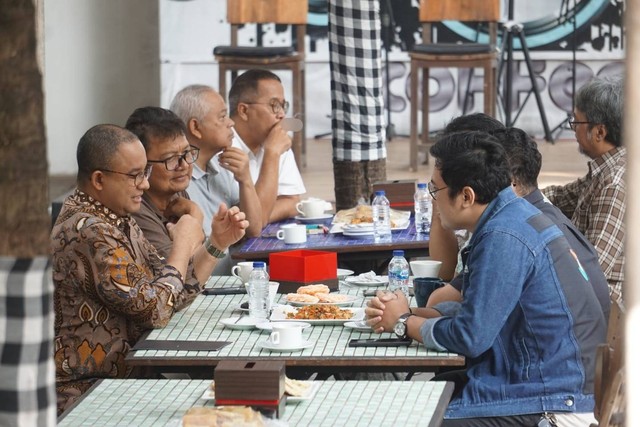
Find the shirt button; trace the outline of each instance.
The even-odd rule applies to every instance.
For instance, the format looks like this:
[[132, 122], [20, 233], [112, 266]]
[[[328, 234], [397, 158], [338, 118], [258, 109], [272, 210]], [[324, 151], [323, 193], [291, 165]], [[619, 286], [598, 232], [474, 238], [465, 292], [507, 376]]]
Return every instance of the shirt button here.
[[564, 403], [565, 403], [566, 406], [571, 407], [572, 407], [574, 403], [573, 399], [569, 398], [567, 399], [566, 399]]

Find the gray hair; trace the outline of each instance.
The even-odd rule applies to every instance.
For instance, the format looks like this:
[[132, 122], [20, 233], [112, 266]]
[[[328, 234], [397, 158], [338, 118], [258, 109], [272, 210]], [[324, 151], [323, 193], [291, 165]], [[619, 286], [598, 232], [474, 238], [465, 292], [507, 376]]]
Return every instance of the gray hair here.
[[621, 134], [623, 110], [623, 82], [620, 76], [615, 77], [601, 78], [596, 77], [580, 88], [576, 95], [575, 102], [575, 108], [585, 114], [587, 121], [593, 125], [598, 124], [602, 124], [606, 127], [607, 133], [606, 140], [616, 146], [622, 146], [622, 138]]
[[199, 121], [203, 120], [210, 110], [210, 106], [203, 97], [208, 93], [218, 93], [211, 86], [197, 84], [185, 87], [176, 94], [169, 108], [172, 111], [184, 122], [188, 130], [188, 122], [193, 118]]

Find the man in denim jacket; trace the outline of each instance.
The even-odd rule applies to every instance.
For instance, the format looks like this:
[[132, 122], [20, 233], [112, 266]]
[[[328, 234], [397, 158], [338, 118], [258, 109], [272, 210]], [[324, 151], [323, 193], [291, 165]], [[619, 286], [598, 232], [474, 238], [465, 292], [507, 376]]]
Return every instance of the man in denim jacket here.
[[390, 331], [421, 341], [427, 348], [458, 353], [467, 357], [467, 370], [460, 388], [449, 405], [443, 426], [484, 426], [537, 425], [546, 412], [563, 419], [564, 414], [587, 414], [594, 410], [593, 383], [596, 345], [605, 341], [606, 331], [604, 316], [587, 276], [561, 232], [544, 214], [512, 192], [510, 174], [503, 149], [491, 135], [479, 132], [462, 132], [445, 136], [430, 149], [436, 164], [429, 188], [445, 228], [469, 230], [473, 236], [463, 254], [463, 302], [436, 306], [442, 317], [427, 319], [412, 315], [405, 298], [398, 293], [396, 298], [383, 302], [375, 297], [367, 309], [368, 321], [377, 332]]

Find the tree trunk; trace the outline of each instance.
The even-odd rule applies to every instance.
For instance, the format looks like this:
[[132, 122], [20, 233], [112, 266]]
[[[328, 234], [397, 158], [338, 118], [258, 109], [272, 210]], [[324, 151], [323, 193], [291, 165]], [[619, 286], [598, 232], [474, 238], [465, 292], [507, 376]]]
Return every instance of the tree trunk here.
[[37, 10], [37, 0], [0, 0], [0, 255], [26, 258], [48, 254], [50, 222], [49, 214], [48, 173], [44, 119], [44, 102], [42, 73], [38, 61], [38, 24], [40, 16]]

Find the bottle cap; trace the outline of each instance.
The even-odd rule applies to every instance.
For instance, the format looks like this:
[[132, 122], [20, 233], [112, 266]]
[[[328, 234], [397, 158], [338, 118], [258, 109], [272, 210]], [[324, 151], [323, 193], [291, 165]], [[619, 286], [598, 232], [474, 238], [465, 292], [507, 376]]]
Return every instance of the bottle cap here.
[[394, 258], [395, 256], [399, 256], [404, 257], [404, 250], [393, 250], [393, 254]]
[[376, 196], [383, 196], [385, 195], [385, 191], [383, 190], [377, 190], [375, 193]]
[[265, 268], [265, 262], [261, 261], [256, 261], [258, 262], [253, 262], [253, 268]]
[[427, 188], [427, 184], [425, 183], [418, 183], [417, 186], [419, 189], [425, 189]]

